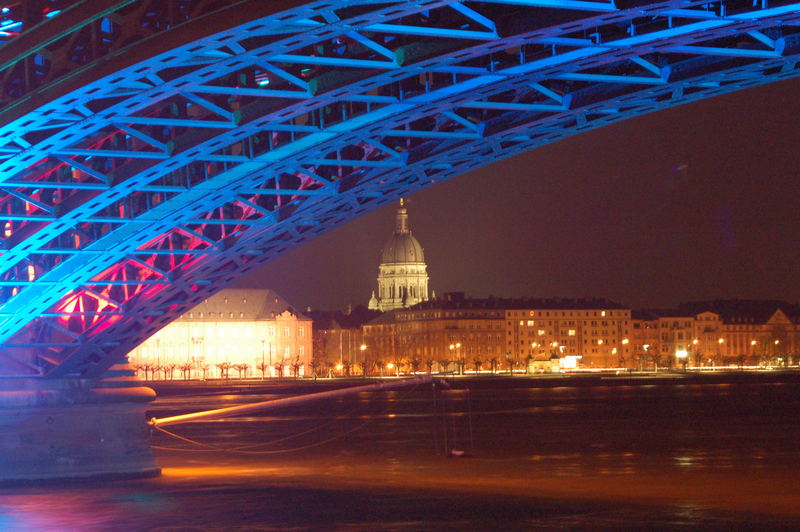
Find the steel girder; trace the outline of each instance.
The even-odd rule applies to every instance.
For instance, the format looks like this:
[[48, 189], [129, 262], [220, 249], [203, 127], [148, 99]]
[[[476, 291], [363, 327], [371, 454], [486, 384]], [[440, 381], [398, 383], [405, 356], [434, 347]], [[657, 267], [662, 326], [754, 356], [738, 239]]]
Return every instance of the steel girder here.
[[[492, 162], [580, 132], [664, 108], [797, 75], [800, 58], [800, 2], [755, 2], [536, 0], [294, 1], [277, 8], [273, 2], [158, 1], [180, 15], [169, 20], [151, 12], [153, 1], [66, 1], [64, 11], [25, 31], [0, 48], [0, 64], [25, 74], [39, 53], [54, 58], [57, 50], [91, 49], [78, 68], [28, 77], [24, 92], [6, 94], [0, 118], [0, 375], [56, 378], [75, 375], [97, 377], [141, 341], [237, 277], [333, 227], [419, 189]], [[129, 38], [101, 46], [103, 28], [125, 27]]]

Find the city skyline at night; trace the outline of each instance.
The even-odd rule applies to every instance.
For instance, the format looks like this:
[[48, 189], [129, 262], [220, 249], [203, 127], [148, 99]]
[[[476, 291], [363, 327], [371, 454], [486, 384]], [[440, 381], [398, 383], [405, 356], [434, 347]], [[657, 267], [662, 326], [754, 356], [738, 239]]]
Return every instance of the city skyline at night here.
[[[727, 298], [799, 300], [800, 275], [794, 266], [800, 258], [795, 236], [800, 217], [796, 208], [800, 195], [796, 182], [800, 156], [794, 147], [800, 142], [800, 131], [792, 119], [800, 110], [793, 97], [800, 83], [788, 81], [666, 110], [570, 138], [494, 164], [412, 195], [408, 200], [415, 234], [425, 248], [432, 288], [435, 292], [466, 291], [477, 296], [607, 297], [635, 307], [670, 307], [687, 300]], [[381, 247], [391, 230], [395, 205], [385, 206], [294, 250], [241, 281], [236, 286], [271, 286], [299, 305], [334, 309], [362, 303], [374, 286]]]

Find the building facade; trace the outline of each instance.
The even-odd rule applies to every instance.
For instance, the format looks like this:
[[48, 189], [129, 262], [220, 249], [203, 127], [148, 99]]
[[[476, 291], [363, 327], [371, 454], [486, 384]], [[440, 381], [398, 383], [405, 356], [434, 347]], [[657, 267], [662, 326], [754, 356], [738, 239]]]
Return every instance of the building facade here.
[[670, 367], [680, 363], [695, 367], [774, 366], [800, 363], [800, 306], [782, 301], [762, 300], [717, 300], [712, 301], [683, 303], [677, 309], [634, 312], [631, 338], [636, 368]]
[[429, 299], [427, 266], [425, 262], [423, 248], [412, 234], [409, 227], [408, 213], [402, 199], [396, 214], [394, 233], [383, 247], [379, 269], [377, 294], [373, 291], [367, 307], [372, 310], [388, 311], [400, 308], [406, 308]]
[[631, 311], [619, 304], [602, 299], [547, 299], [543, 300], [525, 300], [511, 301], [506, 310], [507, 349], [510, 356], [520, 360], [530, 358], [541, 360], [556, 356], [562, 360], [561, 365], [563, 369], [590, 368], [626, 368], [632, 354], [631, 337]]
[[404, 367], [411, 371], [434, 368], [438, 371], [462, 371], [467, 368], [479, 369], [500, 364], [504, 351], [504, 310], [494, 300], [468, 299], [458, 292], [420, 304], [408, 309], [401, 309], [386, 313], [363, 326], [366, 349], [365, 356], [376, 369], [391, 364], [395, 370]]
[[142, 343], [129, 354], [129, 359], [140, 371], [157, 377], [172, 378], [179, 373], [185, 378], [213, 378], [233, 376], [268, 376], [301, 375], [307, 372], [312, 356], [313, 329], [311, 319], [297, 311], [283, 299], [271, 290], [239, 289], [225, 289], [207, 299]]
[[548, 362], [556, 357], [564, 368], [625, 367], [631, 352], [629, 338], [631, 322], [630, 310], [618, 304], [603, 300], [466, 298], [463, 293], [451, 293], [407, 309], [400, 309], [387, 313], [363, 326], [367, 355], [376, 367], [391, 362], [394, 367], [451, 369], [485, 371], [503, 371], [530, 366], [534, 362]]
[[619, 304], [602, 299], [531, 299], [467, 298], [461, 293], [452, 293], [414, 306], [385, 313], [362, 327], [365, 351], [359, 354], [374, 373], [389, 366], [406, 371], [431, 370], [503, 371], [547, 366], [557, 359], [559, 369], [609, 370], [631, 369], [646, 370], [679, 367], [779, 366], [800, 363], [800, 307], [777, 301], [724, 301], [685, 303], [675, 309], [652, 311], [634, 311]]

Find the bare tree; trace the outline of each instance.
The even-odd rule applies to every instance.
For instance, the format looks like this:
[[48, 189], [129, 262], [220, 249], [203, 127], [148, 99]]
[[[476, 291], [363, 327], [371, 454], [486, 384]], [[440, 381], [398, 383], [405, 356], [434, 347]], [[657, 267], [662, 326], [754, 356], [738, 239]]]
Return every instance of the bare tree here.
[[232, 366], [237, 372], [238, 374], [238, 378], [246, 378], [247, 374], [248, 371], [250, 367], [249, 364], [244, 363], [240, 363]]
[[168, 377], [171, 380], [175, 379], [174, 378], [174, 373], [178, 366], [176, 363], [170, 363], [165, 365], [164, 369], [165, 377], [165, 381]]
[[183, 375], [183, 380], [188, 380], [190, 376], [190, 374], [195, 365], [193, 362], [188, 362], [181, 365], [180, 364], [180, 369]]
[[220, 378], [227, 379], [229, 378], [229, 373], [231, 366], [232, 365], [228, 362], [222, 362], [215, 365], [219, 370], [220, 372]]

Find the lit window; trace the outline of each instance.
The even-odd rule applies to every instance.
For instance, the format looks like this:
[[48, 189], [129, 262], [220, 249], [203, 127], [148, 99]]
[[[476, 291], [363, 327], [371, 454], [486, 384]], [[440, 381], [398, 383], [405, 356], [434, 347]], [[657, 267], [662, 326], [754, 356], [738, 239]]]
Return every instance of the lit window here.
[[528, 320], [526, 325], [530, 327], [535, 325], [535, 321], [533, 320]]
[[301, 357], [302, 356], [305, 354], [304, 351], [304, 347], [305, 346], [301, 345], [299, 346], [298, 347], [298, 353]]
[[538, 331], [538, 335], [540, 336], [544, 336], [546, 333], [546, 331], [542, 329], [539, 329]]
[[576, 334], [576, 330], [574, 329], [569, 329], [568, 331], [568, 335], [571, 336], [575, 336]]

